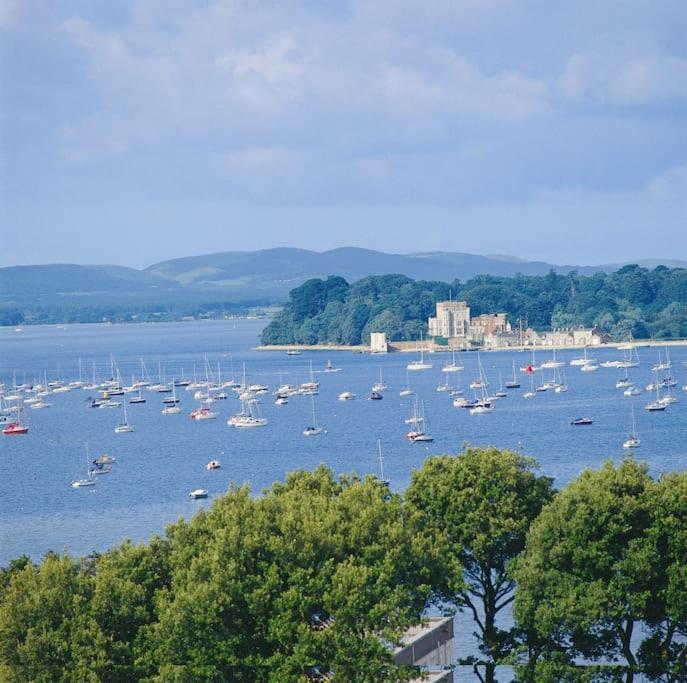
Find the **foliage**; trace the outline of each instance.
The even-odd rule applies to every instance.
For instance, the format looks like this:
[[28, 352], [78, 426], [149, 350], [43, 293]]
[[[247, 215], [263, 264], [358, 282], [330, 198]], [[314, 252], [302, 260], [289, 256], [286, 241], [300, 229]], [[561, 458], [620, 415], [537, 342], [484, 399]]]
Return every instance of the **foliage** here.
[[617, 467], [608, 461], [599, 471], [586, 471], [558, 495], [532, 526], [523, 555], [519, 558], [515, 575], [518, 585], [515, 609], [516, 619], [527, 635], [526, 680], [540, 680], [540, 669], [556, 664], [573, 668], [577, 658], [618, 663], [629, 682], [638, 671], [655, 680], [687, 681], [687, 620], [687, 475], [670, 475], [654, 483], [646, 469], [629, 458]]
[[514, 646], [513, 633], [497, 627], [498, 614], [514, 600], [514, 583], [509, 566], [523, 548], [529, 526], [553, 495], [551, 479], [534, 474], [535, 461], [516, 453], [494, 449], [467, 448], [461, 455], [428, 458], [420, 469], [414, 472], [407, 493], [407, 500], [420, 534], [438, 537], [449, 545], [442, 564], [443, 574], [436, 588], [443, 599], [471, 611], [475, 620], [480, 649], [485, 659], [487, 680], [493, 680], [494, 665], [508, 656]]
[[305, 343], [367, 344], [371, 331], [385, 332], [390, 341], [417, 339], [421, 332], [426, 333], [426, 319], [434, 313], [435, 302], [452, 297], [467, 301], [473, 315], [494, 312], [506, 312], [512, 323], [519, 321], [542, 331], [554, 327], [597, 326], [623, 340], [631, 338], [674, 338], [687, 336], [687, 269], [669, 269], [663, 266], [650, 270], [631, 264], [611, 274], [601, 273], [586, 277], [571, 273], [562, 276], [553, 271], [544, 276], [499, 277], [486, 275], [476, 277], [464, 283], [451, 283], [415, 281], [400, 275], [370, 276], [349, 286], [340, 277], [309, 281], [291, 292], [289, 302], [263, 331], [262, 340], [265, 344]]
[[408, 626], [419, 622], [430, 592], [430, 573], [437, 560], [431, 545], [411, 534], [401, 499], [373, 478], [335, 477], [322, 466], [312, 473], [298, 472], [255, 499], [246, 488], [233, 488], [208, 511], [169, 527], [165, 539], [154, 539], [147, 547], [126, 544], [78, 564], [65, 557], [48, 555], [38, 567], [23, 560], [4, 571], [0, 600], [0, 679], [10, 681], [128, 681], [132, 680], [255, 681], [307, 680], [313, 672], [333, 673], [333, 681], [402, 681], [414, 676], [414, 668], [394, 665], [390, 648]]

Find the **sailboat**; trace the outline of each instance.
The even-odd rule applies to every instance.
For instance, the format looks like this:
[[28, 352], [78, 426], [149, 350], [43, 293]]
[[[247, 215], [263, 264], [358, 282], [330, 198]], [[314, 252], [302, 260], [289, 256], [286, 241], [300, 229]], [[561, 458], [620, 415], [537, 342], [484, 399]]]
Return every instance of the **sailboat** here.
[[418, 402], [415, 398], [413, 413], [409, 418], [405, 419], [405, 423], [411, 425], [422, 424], [424, 418], [420, 414], [418, 408]]
[[410, 386], [408, 369], [406, 369], [406, 374], [407, 378], [406, 387], [402, 389], [399, 393], [399, 396], [402, 397], [407, 396], [415, 394], [413, 390]]
[[565, 364], [563, 362], [556, 359], [556, 351], [554, 347], [552, 359], [544, 361], [541, 365], [541, 369], [552, 369], [561, 367]]
[[162, 403], [168, 405], [175, 405], [180, 402], [176, 395], [176, 385], [173, 380], [172, 385], [172, 396], [163, 398]]
[[530, 370], [529, 374], [530, 380], [530, 389], [522, 395], [527, 399], [535, 398], [536, 394], [534, 386], [534, 372]]
[[512, 379], [505, 382], [505, 389], [515, 389], [520, 388], [521, 385], [517, 378], [516, 379], [515, 361], [512, 361]]
[[123, 402], [124, 418], [123, 422], [118, 425], [114, 428], [114, 433], [126, 433], [133, 432], [134, 428], [128, 423], [128, 420], [126, 406], [126, 402]]
[[631, 433], [627, 439], [623, 444], [623, 448], [628, 449], [632, 449], [636, 448], [640, 446], [640, 440], [637, 431], [636, 426], [634, 409], [634, 405], [632, 405], [632, 428]]
[[420, 360], [411, 361], [407, 366], [407, 370], [417, 371], [422, 370], [431, 369], [434, 364], [424, 361], [424, 351], [422, 347], [422, 334], [420, 337], [421, 348], [420, 349]]
[[376, 480], [383, 485], [388, 487], [390, 484], [390, 479], [385, 478], [384, 471], [384, 463], [382, 451], [381, 440], [379, 439], [377, 440], [378, 448], [378, 457], [380, 469], [380, 475]]
[[452, 359], [451, 363], [447, 363], [442, 369], [442, 372], [447, 373], [457, 372], [464, 369], [462, 365], [456, 363], [455, 354], [455, 349], [452, 352]]
[[7, 425], [2, 430], [3, 435], [22, 435], [28, 433], [29, 429], [28, 424], [22, 422], [22, 418], [23, 410], [21, 405], [17, 405], [16, 420], [5, 424]]
[[382, 368], [380, 366], [379, 371], [379, 381], [374, 384], [371, 391], [374, 393], [378, 393], [382, 392], [388, 388], [387, 385], [384, 384], [382, 372]]
[[142, 396], [142, 387], [139, 383], [138, 388], [138, 395], [131, 398], [129, 401], [130, 404], [135, 404], [144, 403], [146, 402], [146, 398]]
[[324, 370], [325, 373], [334, 373], [338, 372], [342, 369], [340, 368], [334, 367], [331, 362], [331, 360], [328, 360], [326, 366]]
[[654, 370], [655, 374], [655, 380], [654, 385], [656, 393], [656, 398], [645, 406], [645, 409], [650, 412], [656, 412], [665, 411], [666, 407], [666, 403], [661, 400], [660, 395], [660, 384], [658, 380], [658, 370]]
[[[433, 437], [421, 429], [415, 429], [407, 432], [406, 438], [413, 443], [432, 442], [434, 441]], [[423, 424], [423, 429], [427, 422], [425, 417], [424, 406], [424, 402], [421, 403], [421, 421], [415, 424]]]
[[590, 364], [596, 363], [596, 358], [589, 358], [587, 352], [587, 347], [584, 347], [583, 353], [583, 357], [578, 357], [571, 360], [569, 364], [572, 366], [584, 366]]
[[568, 388], [565, 380], [565, 376], [564, 371], [560, 371], [557, 367], [554, 371], [554, 381], [557, 383], [554, 389], [555, 393], [564, 393], [568, 391]]
[[300, 387], [301, 392], [307, 392], [309, 393], [318, 391], [320, 387], [320, 381], [315, 380], [313, 368], [311, 360], [310, 363], [310, 380], [301, 384]]
[[508, 396], [507, 392], [504, 389], [503, 381], [501, 372], [499, 372], [499, 390], [495, 392], [495, 397], [498, 398], [503, 398]]
[[91, 478], [90, 477], [91, 471], [88, 444], [86, 444], [86, 460], [87, 466], [86, 470], [87, 474], [86, 478], [72, 481], [71, 483], [71, 487], [76, 488], [80, 488], [91, 487], [96, 485], [96, 480]]
[[306, 427], [303, 431], [303, 436], [313, 436], [322, 434], [324, 431], [322, 427], [318, 427], [316, 419], [315, 410], [314, 396], [312, 395], [310, 396], [311, 400], [312, 421], [310, 426]]
[[258, 411], [257, 404], [247, 401], [242, 401], [242, 411], [234, 416], [230, 417], [226, 424], [238, 428], [252, 428], [266, 426], [268, 422], [267, 418], [261, 417]]
[[666, 346], [666, 356], [665, 360], [666, 361], [662, 360], [660, 349], [658, 355], [658, 363], [652, 367], [652, 371], [659, 371], [670, 370], [672, 366], [669, 352]]
[[165, 397], [162, 402], [164, 406], [161, 412], [163, 416], [164, 415], [178, 414], [181, 413], [181, 407], [178, 405], [179, 401], [176, 396], [176, 388], [177, 384], [174, 380], [172, 383], [172, 397]]

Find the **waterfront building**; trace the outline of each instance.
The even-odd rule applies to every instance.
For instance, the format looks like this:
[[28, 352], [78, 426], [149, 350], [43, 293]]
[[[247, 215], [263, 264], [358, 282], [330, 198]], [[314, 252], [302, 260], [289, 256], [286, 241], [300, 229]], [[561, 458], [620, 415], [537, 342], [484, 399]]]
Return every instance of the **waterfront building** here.
[[442, 301], [436, 303], [436, 314], [428, 319], [429, 336], [434, 337], [442, 337], [448, 339], [464, 339], [470, 334], [470, 309], [466, 302], [462, 301]]
[[370, 335], [370, 349], [371, 353], [387, 353], [388, 349], [388, 343], [386, 337], [386, 333], [380, 332], [372, 332]]
[[506, 313], [495, 313], [491, 314], [483, 314], [472, 318], [470, 322], [470, 338], [473, 343], [479, 344], [483, 344], [487, 338], [493, 337], [500, 334], [511, 333], [512, 331], [510, 323], [508, 322]]

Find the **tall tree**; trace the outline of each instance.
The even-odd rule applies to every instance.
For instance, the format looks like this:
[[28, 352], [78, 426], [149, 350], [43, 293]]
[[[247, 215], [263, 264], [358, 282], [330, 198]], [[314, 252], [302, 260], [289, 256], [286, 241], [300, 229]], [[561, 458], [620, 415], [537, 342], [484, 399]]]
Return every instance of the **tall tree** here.
[[315, 672], [332, 675], [334, 681], [402, 681], [413, 673], [394, 664], [387, 643], [396, 642], [403, 629], [419, 620], [429, 594], [429, 574], [431, 545], [412, 536], [400, 498], [374, 479], [336, 478], [322, 466], [312, 473], [297, 472], [259, 498], [251, 498], [247, 489], [234, 489], [215, 503], [211, 511], [170, 529], [173, 574], [170, 592], [160, 597], [159, 621], [149, 632], [150, 651], [156, 668], [163, 676], [188, 680], [278, 681], [303, 679]]
[[637, 625], [650, 619], [660, 619], [655, 610], [661, 611], [659, 592], [663, 583], [662, 559], [649, 542], [648, 532], [653, 523], [651, 508], [652, 481], [645, 467], [628, 458], [618, 468], [608, 461], [599, 471], [586, 471], [559, 493], [532, 526], [525, 552], [518, 561], [515, 574], [518, 584], [515, 612], [518, 623], [529, 633], [526, 678], [539, 681], [541, 670], [556, 662], [571, 668], [577, 656], [594, 661], [621, 662], [628, 683], [639, 669]]
[[432, 535], [448, 545], [448, 553], [442, 562], [443, 573], [436, 587], [442, 598], [472, 612], [477, 628], [476, 632], [483, 658], [474, 664], [477, 673], [482, 665], [486, 681], [494, 681], [495, 666], [512, 651], [514, 644], [513, 632], [498, 627], [497, 617], [514, 599], [514, 581], [510, 571], [511, 564], [523, 548], [529, 526], [553, 495], [551, 478], [535, 475], [535, 460], [513, 452], [494, 449], [467, 448], [461, 455], [429, 458], [413, 475], [406, 496], [418, 533]]

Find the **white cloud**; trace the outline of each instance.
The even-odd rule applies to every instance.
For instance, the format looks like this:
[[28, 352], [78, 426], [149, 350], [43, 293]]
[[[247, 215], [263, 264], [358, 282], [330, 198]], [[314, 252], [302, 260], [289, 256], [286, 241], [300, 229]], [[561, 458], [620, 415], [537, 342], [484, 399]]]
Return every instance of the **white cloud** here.
[[563, 72], [558, 80], [559, 90], [565, 98], [575, 101], [589, 101], [602, 104], [631, 105], [656, 103], [671, 100], [687, 100], [687, 60], [664, 55], [660, 56], [629, 57], [622, 59], [617, 55], [601, 55], [575, 54], [569, 59]]
[[685, 200], [687, 197], [687, 164], [683, 164], [669, 169], [652, 179], [647, 186], [647, 191], [653, 196], [664, 199], [678, 199]]
[[[77, 17], [63, 23], [64, 33], [86, 53], [92, 81], [98, 89], [102, 102], [89, 116], [66, 127], [62, 137], [70, 146], [64, 156], [73, 160], [96, 158], [97, 123], [101, 120], [104, 158], [161, 135], [196, 134], [211, 130], [229, 146], [247, 146], [243, 137], [267, 137], [281, 145], [317, 131], [304, 129], [304, 121], [317, 120], [336, 127], [336, 138], [351, 144], [368, 134], [405, 136], [442, 135], [449, 124], [462, 120], [512, 121], [535, 117], [548, 110], [548, 88], [543, 81], [511, 69], [484, 71], [468, 56], [448, 48], [436, 47], [428, 50], [425, 41], [409, 33], [363, 22], [357, 13], [322, 20], [314, 9], [272, 6], [270, 14], [240, 2], [221, 0], [202, 10], [198, 9], [161, 30], [140, 4], [127, 27], [105, 31]], [[87, 141], [88, 154], [77, 152], [80, 128]], [[482, 3], [469, 0], [463, 8], [475, 13]]]

